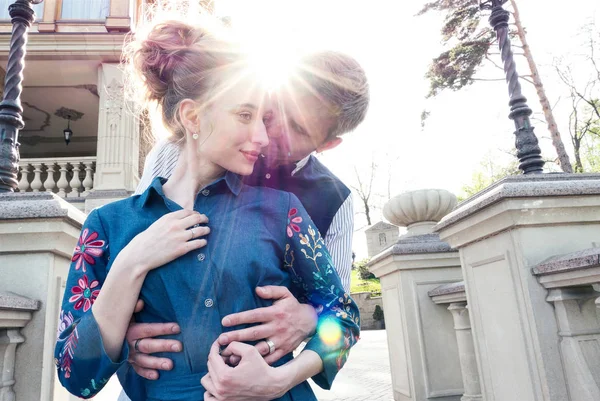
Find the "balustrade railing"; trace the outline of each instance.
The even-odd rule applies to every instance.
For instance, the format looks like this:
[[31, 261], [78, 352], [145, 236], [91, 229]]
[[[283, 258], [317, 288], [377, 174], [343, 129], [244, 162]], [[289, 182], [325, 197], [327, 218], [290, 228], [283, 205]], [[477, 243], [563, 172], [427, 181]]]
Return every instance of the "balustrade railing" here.
[[63, 198], [78, 198], [87, 196], [93, 188], [93, 177], [96, 167], [96, 157], [67, 157], [65, 158], [43, 158], [21, 159], [19, 163], [19, 183], [18, 188], [19, 192], [36, 192], [45, 191], [55, 193]]

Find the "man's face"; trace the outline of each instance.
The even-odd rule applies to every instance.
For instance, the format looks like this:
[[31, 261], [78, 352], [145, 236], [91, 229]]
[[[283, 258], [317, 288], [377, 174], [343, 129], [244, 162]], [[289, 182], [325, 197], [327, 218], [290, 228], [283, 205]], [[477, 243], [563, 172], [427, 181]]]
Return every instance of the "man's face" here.
[[283, 90], [271, 96], [271, 105], [270, 110], [265, 117], [265, 124], [270, 141], [268, 146], [262, 150], [267, 160], [267, 164], [273, 166], [297, 162], [316, 150], [323, 150], [331, 148], [332, 143], [338, 144], [341, 139], [336, 138], [332, 141], [327, 141], [328, 134], [335, 121], [328, 107], [315, 96], [307, 91], [297, 91]]

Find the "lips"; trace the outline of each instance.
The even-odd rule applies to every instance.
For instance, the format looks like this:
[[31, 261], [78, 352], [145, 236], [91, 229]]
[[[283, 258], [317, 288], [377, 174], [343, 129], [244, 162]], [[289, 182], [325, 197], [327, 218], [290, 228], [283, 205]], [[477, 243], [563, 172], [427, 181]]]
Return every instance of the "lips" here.
[[253, 163], [257, 161], [260, 154], [259, 152], [253, 151], [241, 151], [241, 153], [245, 156], [247, 160]]

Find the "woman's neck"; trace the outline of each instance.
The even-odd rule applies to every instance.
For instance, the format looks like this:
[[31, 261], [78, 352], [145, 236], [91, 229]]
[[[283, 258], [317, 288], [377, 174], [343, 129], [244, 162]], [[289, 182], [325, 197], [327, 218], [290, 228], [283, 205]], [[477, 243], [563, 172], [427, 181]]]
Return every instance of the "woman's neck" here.
[[172, 175], [162, 188], [167, 197], [177, 203], [185, 209], [193, 210], [196, 196], [201, 189], [223, 176], [226, 172], [223, 168], [201, 157], [193, 147], [186, 144], [180, 153], [180, 156]]

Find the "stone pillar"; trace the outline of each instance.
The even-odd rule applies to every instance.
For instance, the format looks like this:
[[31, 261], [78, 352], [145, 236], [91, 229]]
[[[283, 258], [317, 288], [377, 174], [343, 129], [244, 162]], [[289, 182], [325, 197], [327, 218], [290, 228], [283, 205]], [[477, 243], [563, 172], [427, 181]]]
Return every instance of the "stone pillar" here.
[[38, 28], [39, 32], [56, 32], [56, 18], [61, 19], [60, 15], [56, 15], [58, 3], [58, 0], [44, 0], [44, 11], [43, 16], [41, 21], [38, 21]]
[[456, 202], [455, 196], [444, 190], [422, 190], [402, 194], [391, 199], [384, 209], [384, 215], [388, 221], [399, 226], [407, 226], [408, 231], [392, 246], [373, 258], [369, 263], [370, 270], [381, 280], [384, 311], [390, 356], [394, 397], [395, 401], [422, 401], [426, 400], [445, 401], [459, 401], [463, 393], [463, 389], [458, 350], [454, 332], [452, 318], [444, 306], [432, 303], [427, 293], [442, 284], [462, 280], [458, 254], [447, 244], [440, 241], [437, 235], [431, 232], [436, 220], [452, 210]]
[[53, 355], [60, 305], [73, 251], [78, 239], [82, 224], [85, 218], [85, 214], [54, 194], [46, 192], [18, 193], [0, 195], [0, 291], [15, 292], [25, 297], [40, 301], [40, 308], [31, 318], [30, 322], [19, 333], [27, 340], [18, 346], [16, 353], [16, 361], [14, 375], [16, 381], [13, 387], [19, 401], [60, 401], [73, 399], [56, 381], [56, 370]]
[[122, 73], [117, 64], [102, 63], [99, 69], [99, 81], [100, 107], [98, 127], [98, 143], [96, 167], [96, 172], [94, 176], [94, 190], [86, 200], [86, 212], [98, 206], [130, 195], [139, 181], [139, 126], [137, 117], [132, 114], [131, 109], [124, 98]]
[[482, 401], [480, 382], [475, 353], [472, 334], [468, 307], [467, 306], [464, 282], [458, 282], [447, 285], [443, 285], [429, 292], [429, 295], [436, 304], [449, 304], [448, 309], [451, 313], [453, 317], [463, 381], [464, 391], [461, 401]]
[[33, 300], [8, 292], [0, 292], [0, 401], [14, 401], [22, 398], [16, 396], [14, 389], [15, 381], [16, 351], [18, 346], [25, 341], [25, 337], [20, 333], [20, 329], [24, 327], [32, 318], [32, 313], [38, 310], [40, 306], [38, 301]]
[[464, 394], [461, 398], [461, 401], [480, 401], [482, 400], [478, 374], [469, 314], [466, 302], [451, 303], [448, 309], [452, 314], [454, 321], [462, 372], [464, 389]]
[[547, 300], [553, 304], [558, 325], [560, 340], [560, 348], [571, 401], [600, 400], [600, 335], [600, 315], [597, 309], [600, 304], [600, 248], [591, 248], [585, 250], [557, 256], [548, 259], [535, 267], [533, 271], [542, 285], [549, 290]]
[[110, 8], [109, 15], [106, 19], [105, 25], [108, 32], [118, 32], [122, 31], [126, 32], [131, 29], [132, 19], [130, 14], [137, 5], [132, 3], [137, 3], [130, 0], [110, 0]]
[[458, 249], [460, 254], [484, 399], [496, 401], [559, 401], [570, 400], [559, 344], [561, 340], [553, 306], [546, 301], [546, 291], [532, 274], [532, 267], [551, 256], [587, 248], [593, 241], [597, 241], [600, 228], [600, 175], [546, 174], [508, 177], [471, 198], [442, 220], [436, 227], [441, 239]]

